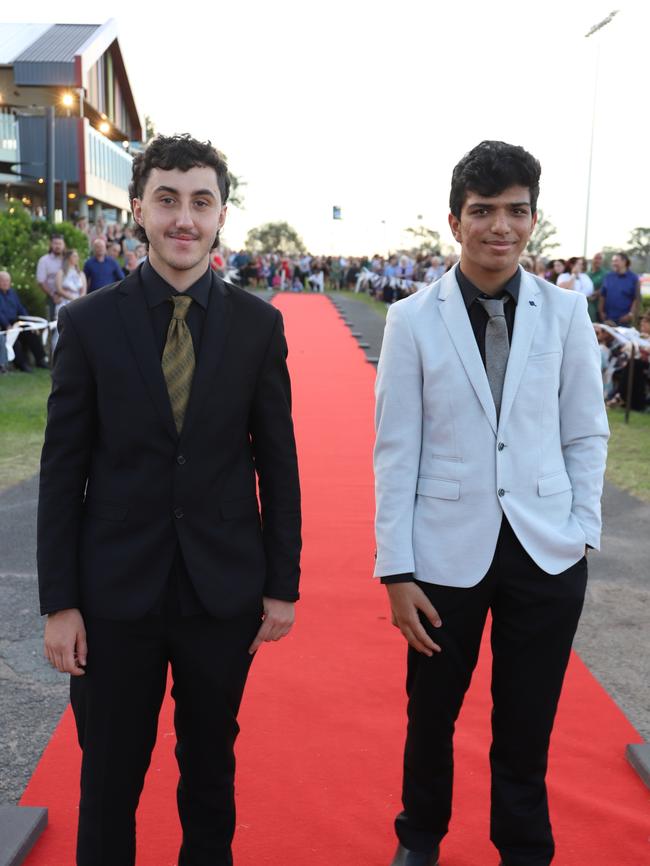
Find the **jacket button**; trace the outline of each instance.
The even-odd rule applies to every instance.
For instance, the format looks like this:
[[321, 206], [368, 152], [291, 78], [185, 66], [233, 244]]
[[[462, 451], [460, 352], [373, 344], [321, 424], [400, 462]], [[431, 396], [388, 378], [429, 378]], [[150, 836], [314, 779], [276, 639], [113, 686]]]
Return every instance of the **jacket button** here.
[[176, 459], [177, 459], [177, 463], [180, 465], [184, 465], [186, 462], [186, 458], [182, 455], [178, 455]]
[[179, 519], [183, 518], [184, 514], [183, 509], [179, 507], [174, 510], [174, 516], [178, 519]]
[[506, 491], [502, 488], [501, 487], [498, 491], [498, 495], [499, 497], [503, 497], [504, 496]]
[[503, 442], [499, 442], [497, 448], [498, 446], [498, 450], [501, 451], [505, 448], [505, 444]]

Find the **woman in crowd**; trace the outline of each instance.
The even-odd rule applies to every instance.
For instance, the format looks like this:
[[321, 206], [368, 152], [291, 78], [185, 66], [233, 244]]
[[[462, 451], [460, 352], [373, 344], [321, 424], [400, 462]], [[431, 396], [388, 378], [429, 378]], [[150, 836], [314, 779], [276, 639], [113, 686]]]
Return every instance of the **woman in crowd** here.
[[572, 257], [566, 261], [564, 269], [562, 273], [558, 275], [556, 285], [561, 288], [578, 291], [585, 295], [589, 299], [594, 293], [594, 289], [592, 279], [584, 272], [585, 260], [581, 257]]
[[[57, 319], [61, 308], [72, 301], [86, 294], [87, 289], [86, 276], [79, 266], [79, 256], [77, 250], [69, 249], [64, 252], [61, 269], [57, 273], [55, 279], [55, 318]], [[52, 336], [52, 348], [54, 348], [58, 339], [58, 333], [55, 329]]]

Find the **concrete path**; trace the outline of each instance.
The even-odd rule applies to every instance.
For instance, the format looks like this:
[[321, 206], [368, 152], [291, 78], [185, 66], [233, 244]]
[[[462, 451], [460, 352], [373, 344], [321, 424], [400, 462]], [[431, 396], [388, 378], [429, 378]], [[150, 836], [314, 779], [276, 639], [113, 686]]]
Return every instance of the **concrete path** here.
[[[42, 621], [38, 613], [35, 554], [35, 526], [37, 483], [35, 478], [0, 493], [0, 727], [0, 804], [17, 803], [68, 701], [68, 680], [48, 666], [42, 656]], [[650, 640], [650, 511], [650, 506], [607, 484], [604, 499], [605, 530], [602, 553], [590, 555], [590, 582], [585, 609], [575, 645], [580, 655], [646, 740], [650, 741]], [[338, 304], [368, 345], [367, 357], [379, 356], [384, 325], [384, 317], [362, 302], [336, 297]]]

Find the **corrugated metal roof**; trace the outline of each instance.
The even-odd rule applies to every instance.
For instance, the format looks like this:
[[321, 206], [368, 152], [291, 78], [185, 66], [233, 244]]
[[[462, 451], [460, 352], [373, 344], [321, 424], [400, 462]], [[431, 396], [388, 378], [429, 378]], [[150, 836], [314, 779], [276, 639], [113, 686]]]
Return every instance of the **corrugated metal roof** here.
[[0, 23], [0, 65], [11, 65], [17, 57], [43, 36], [53, 25], [49, 23], [39, 24], [22, 24]]
[[14, 59], [16, 63], [38, 62], [59, 63], [72, 63], [79, 48], [99, 29], [101, 25], [71, 24], [56, 24], [51, 27]]

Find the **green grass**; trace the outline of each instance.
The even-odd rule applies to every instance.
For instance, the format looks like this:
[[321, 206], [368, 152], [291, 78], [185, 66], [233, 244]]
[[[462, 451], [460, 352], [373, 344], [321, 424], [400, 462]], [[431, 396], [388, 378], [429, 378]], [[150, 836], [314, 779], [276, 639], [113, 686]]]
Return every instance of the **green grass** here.
[[[38, 469], [46, 416], [46, 403], [50, 388], [50, 374], [44, 370], [36, 370], [33, 374], [13, 373], [0, 377], [0, 490], [35, 475]], [[607, 471], [607, 478], [611, 483], [645, 501], [650, 501], [650, 414], [631, 413], [628, 426], [624, 422], [624, 412], [620, 409], [612, 409], [608, 411], [611, 433]], [[363, 294], [343, 293], [362, 302], [373, 305], [381, 312], [384, 305]]]
[[606, 477], [611, 483], [645, 501], [650, 501], [650, 414], [630, 412], [629, 423], [625, 425], [623, 409], [610, 409], [608, 412], [611, 434], [609, 445], [607, 470]]
[[364, 292], [357, 293], [352, 291], [342, 290], [344, 291], [327, 291], [326, 294], [336, 297], [343, 297], [366, 304], [371, 307], [380, 315], [385, 318], [389, 307], [382, 301], [377, 300]]
[[38, 369], [32, 374], [13, 372], [0, 377], [0, 490], [33, 476], [38, 470], [46, 417], [46, 404], [50, 389], [51, 381], [49, 371]]

